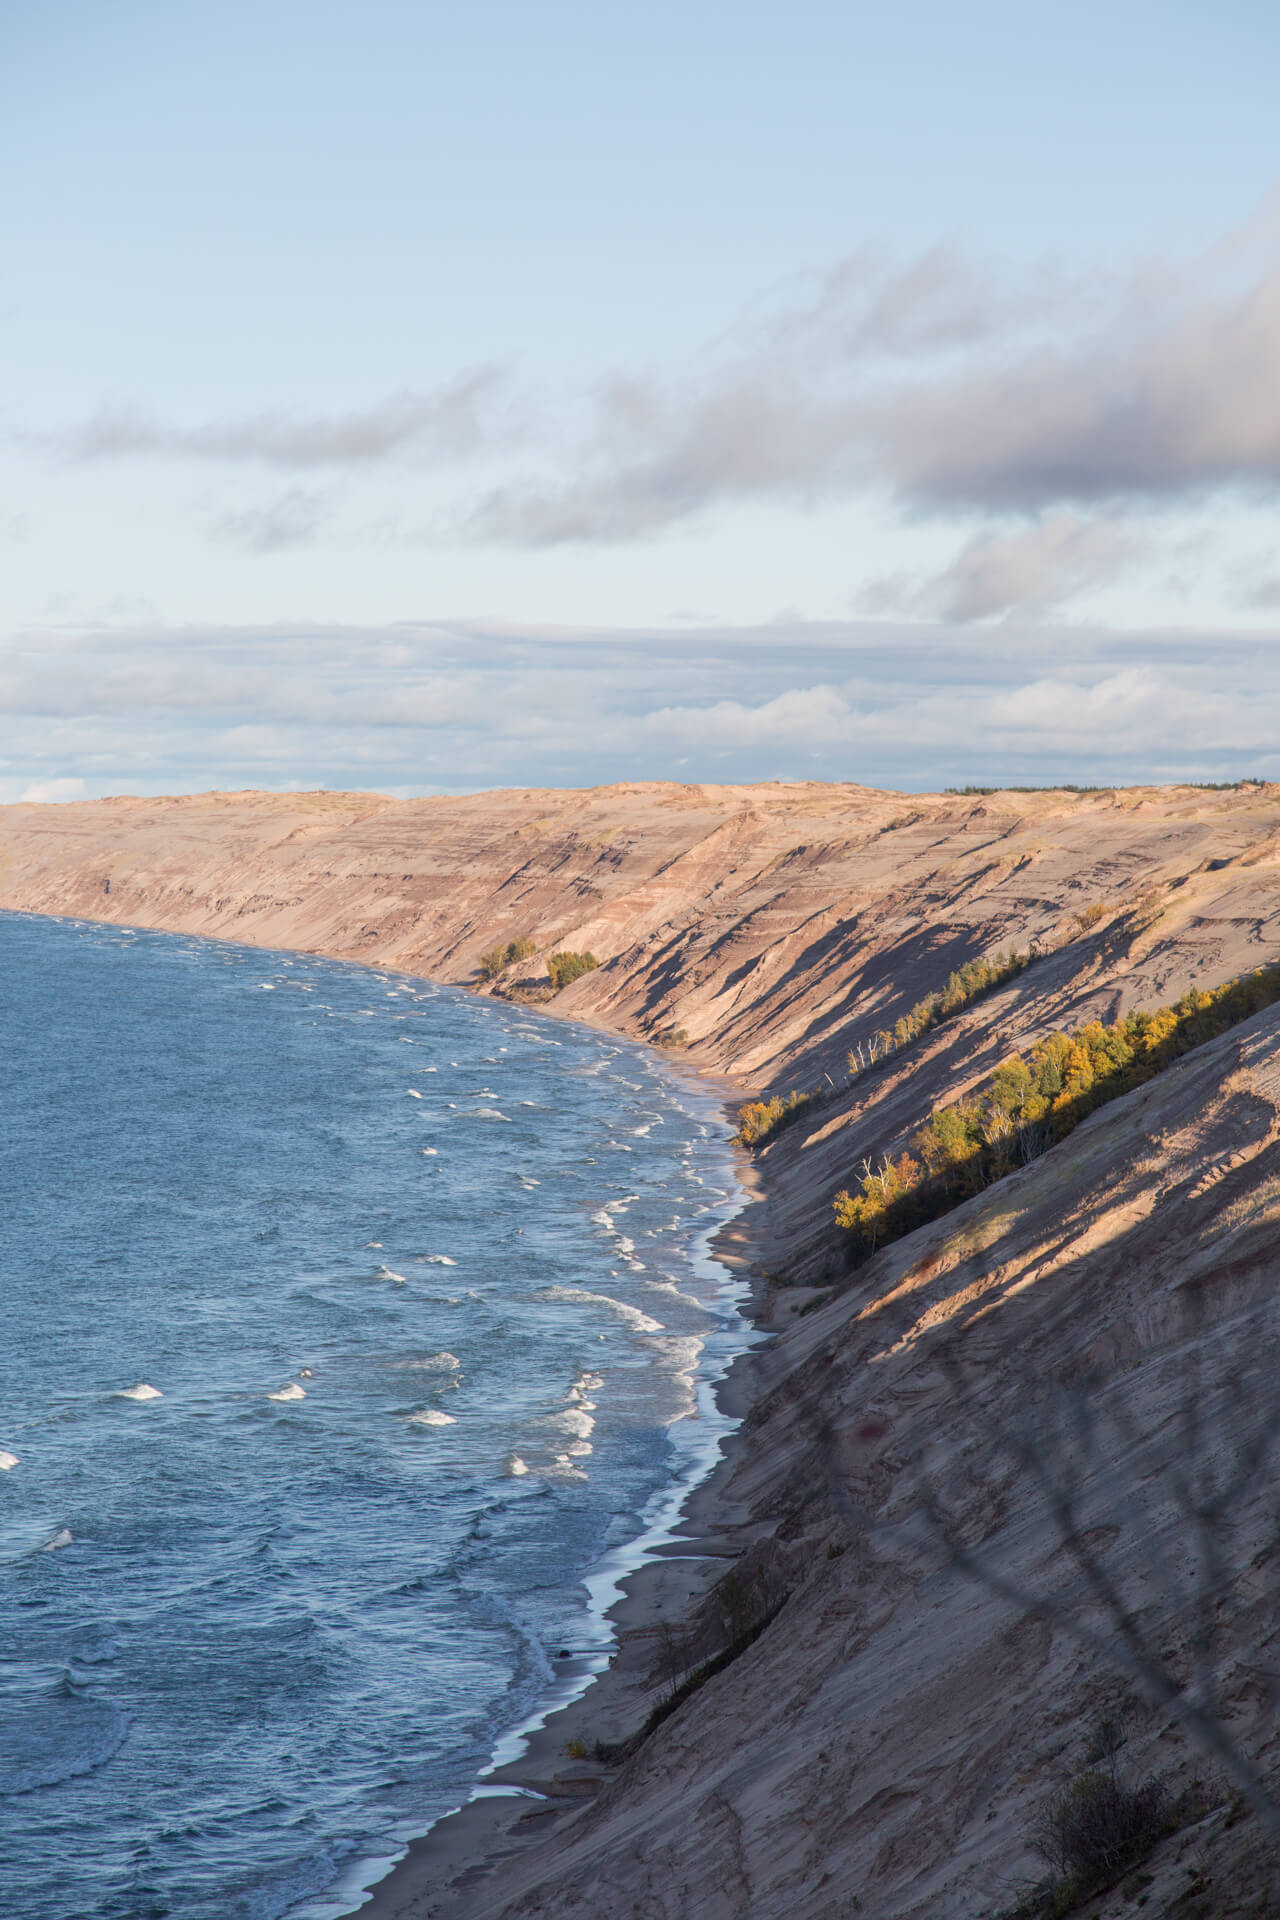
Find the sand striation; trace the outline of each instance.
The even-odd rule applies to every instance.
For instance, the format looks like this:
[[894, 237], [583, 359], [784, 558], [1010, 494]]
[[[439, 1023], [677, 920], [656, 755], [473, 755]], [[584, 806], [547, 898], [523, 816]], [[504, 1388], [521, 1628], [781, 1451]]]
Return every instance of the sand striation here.
[[[221, 795], [0, 809], [0, 906], [307, 949], [464, 983], [484, 948], [527, 934], [538, 950], [507, 985], [537, 996], [551, 948], [591, 949], [602, 962], [548, 1007], [639, 1038], [683, 1028], [689, 1064], [743, 1089], [823, 1088], [825, 1098], [753, 1157], [754, 1197], [722, 1246], [758, 1278], [761, 1316], [775, 1337], [729, 1380], [747, 1415], [720, 1468], [690, 1503], [687, 1555], [660, 1559], [632, 1579], [615, 1669], [545, 1731], [508, 1777], [549, 1797], [479, 1801], [419, 1843], [363, 1911], [372, 1919], [585, 1916], [678, 1920], [996, 1915], [1039, 1870], [1029, 1848], [1037, 1806], [1085, 1764], [1103, 1720], [1123, 1726], [1122, 1767], [1135, 1778], [1156, 1767], [1191, 1797], [1131, 1893], [1161, 1914], [1272, 1912], [1262, 1823], [1233, 1802], [1224, 1760], [1188, 1734], [1184, 1712], [1146, 1697], [1036, 1482], [1037, 1462], [1069, 1463], [1079, 1538], [1101, 1559], [1176, 1688], [1198, 1659], [1232, 1750], [1275, 1765], [1276, 1547], [1268, 1470], [1234, 1502], [1215, 1605], [1196, 1609], [1205, 1539], [1189, 1524], [1179, 1473], [1226, 1469], [1267, 1426], [1273, 1395], [1280, 1176], [1280, 1007], [1257, 1015], [1104, 1109], [1043, 1157], [851, 1272], [830, 1212], [833, 1191], [1041, 1031], [1168, 1000], [1280, 958], [1280, 787], [906, 797], [852, 786], [639, 786], [397, 802], [370, 795]], [[1035, 942], [1042, 956], [1003, 988], [852, 1081], [844, 1058], [974, 955]], [[644, 1741], [632, 1737], [686, 1667], [738, 1646]], [[976, 1552], [1019, 1599], [967, 1571], [955, 1548]], [[1009, 1445], [1031, 1422], [1042, 1451], [1020, 1465]], [[1080, 1911], [1133, 1911], [1122, 1891]]]

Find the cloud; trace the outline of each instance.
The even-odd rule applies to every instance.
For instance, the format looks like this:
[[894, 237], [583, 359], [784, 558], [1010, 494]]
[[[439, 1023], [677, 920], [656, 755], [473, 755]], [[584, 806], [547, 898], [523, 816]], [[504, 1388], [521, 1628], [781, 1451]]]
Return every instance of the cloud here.
[[64, 777], [36, 781], [27, 785], [18, 797], [21, 802], [45, 804], [70, 802], [85, 797], [86, 781], [80, 777]]
[[1137, 538], [1116, 525], [1061, 512], [1007, 535], [987, 531], [971, 538], [946, 568], [922, 584], [894, 577], [875, 582], [861, 598], [869, 611], [904, 611], [964, 623], [1018, 611], [1043, 611], [1073, 596], [1108, 583], [1124, 570], [1139, 549]]
[[1280, 484], [1280, 265], [1272, 257], [1247, 276], [1237, 252], [1117, 279], [1070, 283], [1045, 271], [1006, 285], [1006, 276], [936, 250], [892, 271], [859, 256], [830, 272], [807, 300], [731, 336], [727, 346], [691, 371], [660, 376], [627, 373], [599, 383], [589, 395], [590, 423], [572, 470], [514, 477], [483, 495], [458, 524], [468, 537], [532, 546], [645, 538], [733, 503], [768, 500], [801, 506], [869, 490], [890, 497], [907, 513], [1038, 514], [1086, 504], [1185, 501], [1225, 487], [1271, 492]]
[[996, 782], [1105, 781], [1280, 774], [1280, 633], [1121, 634], [1096, 628], [863, 621], [571, 631], [457, 620], [366, 629], [330, 627], [44, 629], [0, 645], [0, 790], [9, 795], [315, 786], [421, 792], [533, 786], [576, 786], [635, 779], [847, 779], [904, 789]]
[[73, 432], [44, 442], [84, 462], [116, 457], [162, 456], [221, 462], [256, 463], [288, 469], [358, 466], [406, 455], [456, 461], [515, 435], [514, 423], [505, 409], [508, 382], [502, 370], [491, 366], [464, 372], [430, 394], [402, 393], [364, 411], [306, 419], [266, 413], [222, 424], [185, 427], [167, 425], [136, 411], [105, 413]]
[[[1280, 260], [1276, 220], [1260, 219], [1201, 256], [1119, 273], [1069, 277], [1044, 264], [1016, 269], [939, 246], [900, 260], [864, 248], [818, 275], [777, 290], [682, 365], [617, 368], [557, 396], [518, 394], [510, 376], [495, 364], [469, 370], [428, 391], [399, 393], [361, 410], [312, 417], [270, 412], [188, 426], [129, 411], [106, 412], [71, 432], [38, 441], [80, 460], [177, 458], [305, 473], [364, 469], [410, 459], [452, 469], [481, 454], [492, 464], [468, 498], [451, 484], [450, 505], [422, 538], [535, 549], [648, 540], [747, 504], [803, 510], [865, 494], [908, 518], [943, 515], [967, 525], [974, 539], [921, 602], [961, 621], [1060, 600], [1077, 585], [1116, 575], [1127, 558], [1097, 516], [1201, 500], [1227, 489], [1271, 497], [1280, 485]], [[314, 538], [321, 518], [317, 498], [300, 492], [223, 517], [213, 537], [265, 554]]]
[[220, 516], [211, 524], [210, 533], [215, 540], [251, 553], [267, 554], [311, 544], [331, 514], [329, 496], [319, 492], [295, 488], [287, 491], [265, 505], [238, 513]]

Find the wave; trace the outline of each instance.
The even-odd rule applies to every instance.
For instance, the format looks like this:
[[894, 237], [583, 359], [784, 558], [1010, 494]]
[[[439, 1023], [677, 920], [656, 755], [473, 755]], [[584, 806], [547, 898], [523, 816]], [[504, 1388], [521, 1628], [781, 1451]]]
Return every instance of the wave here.
[[141, 1382], [130, 1388], [118, 1391], [114, 1396], [140, 1402], [156, 1400], [163, 1397], [162, 1392], [145, 1382]]
[[283, 1388], [267, 1395], [267, 1399], [278, 1402], [294, 1402], [302, 1400], [306, 1397], [305, 1389], [295, 1382], [290, 1382]]
[[0, 1470], [8, 1471], [20, 1464], [19, 1457], [8, 1451], [0, 1450]]
[[455, 1417], [435, 1409], [423, 1409], [408, 1416], [408, 1424], [423, 1427], [438, 1427], [456, 1424]]
[[63, 1528], [43, 1544], [40, 1550], [46, 1552], [55, 1551], [70, 1545], [74, 1543], [74, 1537], [69, 1528]]
[[17, 1795], [52, 1786], [90, 1772], [113, 1758], [128, 1737], [129, 1717], [119, 1708], [105, 1704], [84, 1702], [71, 1695], [48, 1696], [16, 1717], [0, 1760], [0, 1796]]
[[420, 1100], [424, 1097], [418, 1090], [410, 1088], [406, 1090], [407, 1096]]
[[453, 1267], [458, 1263], [449, 1256], [439, 1253], [416, 1256], [418, 1263]]
[[644, 1313], [639, 1309], [611, 1297], [591, 1292], [583, 1288], [555, 1286], [544, 1290], [536, 1297], [547, 1300], [588, 1303], [608, 1308], [627, 1322], [637, 1333], [661, 1333], [664, 1329], [663, 1323]]
[[407, 1284], [407, 1278], [402, 1274], [391, 1269], [385, 1265], [378, 1267], [376, 1278], [387, 1279], [397, 1284]]
[[569, 1433], [578, 1439], [585, 1439], [594, 1431], [595, 1421], [584, 1408], [570, 1407], [546, 1417], [542, 1424], [561, 1432]]

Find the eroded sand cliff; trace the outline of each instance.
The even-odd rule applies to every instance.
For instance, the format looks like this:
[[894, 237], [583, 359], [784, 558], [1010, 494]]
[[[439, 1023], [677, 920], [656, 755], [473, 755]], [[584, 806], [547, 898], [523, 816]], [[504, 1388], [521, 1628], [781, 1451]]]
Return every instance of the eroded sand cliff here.
[[[371, 796], [219, 796], [0, 809], [0, 905], [304, 948], [465, 982], [482, 950], [517, 936], [596, 953], [603, 965], [558, 995], [551, 1009], [640, 1036], [682, 1027], [691, 1063], [753, 1088], [822, 1088], [825, 1097], [756, 1156], [760, 1190], [731, 1243], [761, 1279], [762, 1314], [777, 1336], [752, 1364], [753, 1406], [690, 1524], [699, 1557], [658, 1571], [629, 1617], [617, 1683], [595, 1688], [525, 1766], [554, 1797], [529, 1820], [484, 1809], [420, 1851], [378, 1896], [377, 1915], [615, 1915], [647, 1920], [996, 1914], [1039, 1869], [1029, 1850], [1036, 1807], [1083, 1766], [1105, 1720], [1123, 1728], [1126, 1774], [1162, 1771], [1187, 1802], [1131, 1894], [1157, 1913], [1270, 1913], [1269, 1847], [1257, 1816], [1240, 1819], [1224, 1761], [1187, 1722], [1185, 1686], [1197, 1658], [1230, 1751], [1272, 1764], [1277, 1564], [1272, 1471], [1261, 1461], [1213, 1541], [1191, 1520], [1186, 1473], [1223, 1484], [1274, 1420], [1280, 1163], [1280, 1007], [1257, 1015], [1093, 1116], [1051, 1151], [851, 1272], [830, 1208], [835, 1189], [1042, 1031], [1171, 999], [1280, 958], [1280, 788], [1130, 790], [1091, 795], [906, 796], [812, 785], [725, 789], [658, 785], [398, 803]], [[1043, 954], [1014, 981], [852, 1080], [845, 1056], [974, 955], [1036, 942]], [[760, 1631], [628, 1754], [566, 1764], [566, 1739], [619, 1744], [670, 1687], [672, 1619], [701, 1659], [746, 1624]], [[1112, 1581], [1135, 1631], [1181, 1700], [1152, 1704], [1080, 1546]], [[714, 1582], [737, 1564], [739, 1617]], [[536, 957], [514, 985], [535, 993], [546, 974]], [[1133, 1911], [1120, 1890], [1083, 1911]], [[1065, 1536], [1060, 1486], [1069, 1486], [1075, 1533]], [[1206, 1601], [1207, 1553], [1226, 1556]]]

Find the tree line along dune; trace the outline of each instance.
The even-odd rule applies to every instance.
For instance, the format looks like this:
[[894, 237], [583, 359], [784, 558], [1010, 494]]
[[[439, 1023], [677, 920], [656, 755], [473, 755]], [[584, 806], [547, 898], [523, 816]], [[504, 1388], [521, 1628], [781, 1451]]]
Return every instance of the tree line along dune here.
[[499, 1866], [456, 1874], [425, 1853], [418, 1882], [394, 1879], [373, 1914], [669, 1916], [1027, 1916], [1065, 1912], [1272, 1913], [1280, 1821], [1274, 1685], [1280, 1546], [1276, 1515], [1276, 1238], [1280, 1212], [1280, 787], [903, 795], [850, 786], [630, 786], [400, 802], [373, 795], [215, 795], [0, 809], [0, 905], [333, 954], [517, 997], [672, 1050], [673, 1061], [722, 1077], [741, 1112], [749, 1201], [721, 1247], [753, 1279], [769, 1342], [749, 1363], [750, 1409], [698, 1510], [715, 1535], [666, 1620], [632, 1621], [618, 1657], [629, 1687], [581, 1702], [581, 1735], [537, 1821], [506, 1812]]

